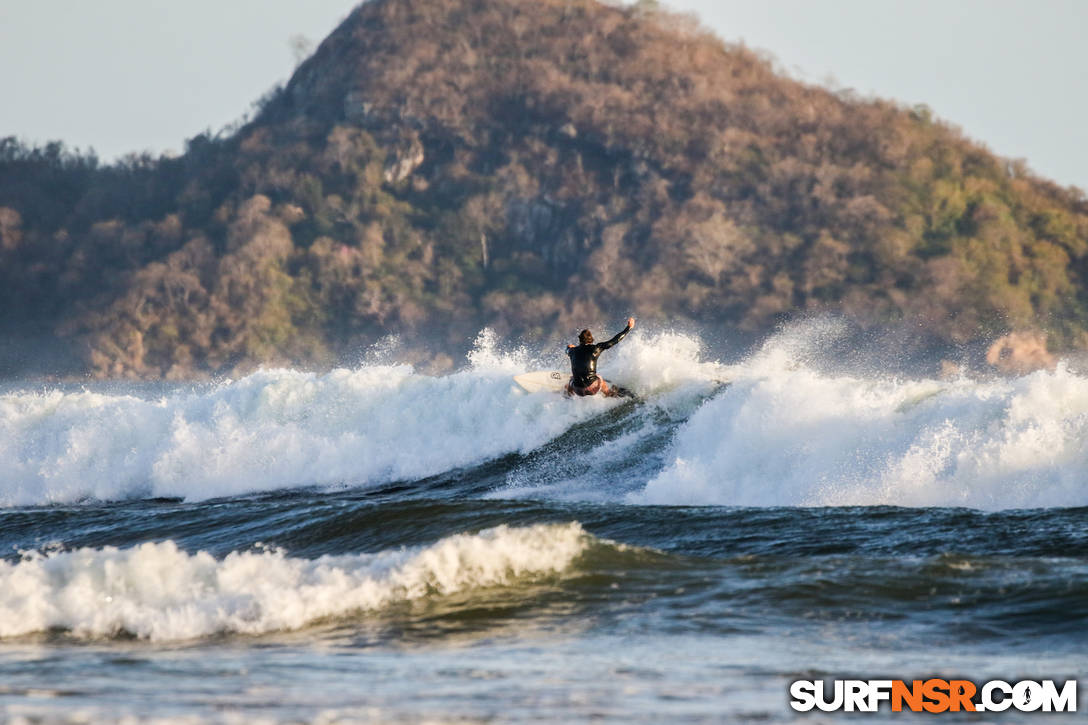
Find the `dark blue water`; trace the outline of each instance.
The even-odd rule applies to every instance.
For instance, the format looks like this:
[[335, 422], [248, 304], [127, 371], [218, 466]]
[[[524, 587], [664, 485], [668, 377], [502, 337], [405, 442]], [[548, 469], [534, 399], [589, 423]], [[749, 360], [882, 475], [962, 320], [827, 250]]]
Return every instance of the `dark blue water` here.
[[[402, 595], [372, 609], [347, 609], [311, 619], [301, 612], [284, 627], [266, 613], [252, 613], [260, 631], [247, 634], [197, 618], [174, 635], [164, 628], [126, 631], [124, 616], [96, 623], [93, 612], [106, 591], [101, 584], [76, 585], [81, 566], [55, 569], [45, 599], [70, 598], [46, 629], [6, 637], [0, 645], [0, 707], [7, 713], [61, 718], [79, 709], [105, 721], [125, 713], [166, 718], [308, 720], [330, 715], [350, 719], [422, 719], [577, 720], [605, 718], [645, 720], [787, 718], [786, 683], [803, 675], [913, 678], [941, 673], [1010, 679], [1083, 676], [1088, 633], [1088, 508], [984, 513], [962, 509], [665, 507], [479, 499], [474, 493], [497, 470], [479, 473], [392, 492], [296, 492], [191, 503], [157, 500], [14, 509], [0, 513], [0, 542], [9, 568], [32, 566], [16, 552], [49, 550], [55, 562], [75, 552], [115, 547], [123, 553], [150, 542], [174, 542], [181, 552], [207, 552], [220, 562], [236, 551], [265, 557], [271, 546], [288, 552], [254, 571], [250, 589], [274, 586], [285, 561], [421, 550], [454, 536], [499, 526], [525, 530], [541, 524], [543, 546], [576, 521], [586, 542], [569, 563], [556, 570], [529, 571], [447, 592], [436, 586], [414, 597]], [[161, 585], [174, 588], [174, 599], [151, 612], [152, 626], [214, 599], [214, 585], [198, 592], [201, 577], [183, 573]], [[152, 556], [146, 561], [119, 560], [114, 576], [146, 577], [172, 559]], [[6, 624], [35, 607], [8, 593], [1, 619]], [[373, 562], [340, 562], [345, 572], [362, 567], [382, 586], [391, 586]], [[290, 604], [273, 590], [262, 602]], [[148, 597], [128, 588], [132, 603]], [[497, 546], [480, 556], [502, 558]]]

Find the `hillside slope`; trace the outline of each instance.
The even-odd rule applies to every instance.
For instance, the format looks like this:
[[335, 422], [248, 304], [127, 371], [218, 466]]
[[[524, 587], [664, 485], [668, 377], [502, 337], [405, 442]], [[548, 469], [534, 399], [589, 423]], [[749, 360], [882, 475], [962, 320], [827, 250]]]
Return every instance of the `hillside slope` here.
[[10, 140], [0, 143], [0, 280], [4, 322], [47, 327], [81, 348], [87, 368], [104, 376], [185, 377], [266, 362], [324, 364], [391, 331], [426, 333], [434, 344], [456, 346], [486, 323], [507, 334], [549, 338], [630, 313], [666, 320], [683, 319], [760, 331], [799, 311], [837, 310], [867, 326], [911, 325], [944, 344], [988, 340], [1008, 330], [1046, 331], [1055, 350], [1088, 347], [1088, 205], [1080, 191], [1061, 189], [994, 155], [919, 109], [845, 96], [781, 77], [757, 53], [721, 42], [689, 18], [580, 0], [373, 0], [358, 7], [248, 123], [227, 138], [197, 137], [179, 159], [135, 158], [109, 169], [57, 146], [29, 150]]

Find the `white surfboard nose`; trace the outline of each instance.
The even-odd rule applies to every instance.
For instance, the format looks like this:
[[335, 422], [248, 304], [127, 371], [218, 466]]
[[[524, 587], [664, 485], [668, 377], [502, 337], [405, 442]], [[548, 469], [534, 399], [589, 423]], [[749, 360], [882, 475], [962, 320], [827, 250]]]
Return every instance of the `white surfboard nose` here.
[[557, 392], [563, 392], [569, 378], [569, 374], [558, 371], [534, 371], [516, 375], [513, 379], [516, 385], [525, 391], [530, 393], [550, 391]]

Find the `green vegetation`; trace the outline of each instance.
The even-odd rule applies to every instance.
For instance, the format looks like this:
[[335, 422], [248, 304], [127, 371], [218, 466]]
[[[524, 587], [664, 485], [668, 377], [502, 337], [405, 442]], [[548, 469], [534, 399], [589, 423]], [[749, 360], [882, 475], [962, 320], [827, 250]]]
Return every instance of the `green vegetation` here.
[[986, 340], [1011, 329], [1045, 331], [1054, 349], [1088, 348], [1088, 203], [1080, 191], [1058, 187], [987, 151], [920, 109], [849, 97], [778, 76], [767, 61], [647, 2], [623, 9], [588, 0], [373, 0], [360, 6], [262, 106], [256, 118], [228, 137], [199, 136], [179, 158], [134, 157], [106, 168], [55, 143], [40, 149], [0, 140], [0, 325], [47, 328], [82, 350], [88, 370], [103, 376], [186, 377], [263, 363], [326, 364], [390, 331], [426, 331], [436, 342], [456, 346], [486, 323], [509, 335], [556, 336], [629, 311], [644, 317], [717, 322], [759, 332], [797, 311], [836, 310], [866, 325], [920, 325], [933, 340], [950, 343]]

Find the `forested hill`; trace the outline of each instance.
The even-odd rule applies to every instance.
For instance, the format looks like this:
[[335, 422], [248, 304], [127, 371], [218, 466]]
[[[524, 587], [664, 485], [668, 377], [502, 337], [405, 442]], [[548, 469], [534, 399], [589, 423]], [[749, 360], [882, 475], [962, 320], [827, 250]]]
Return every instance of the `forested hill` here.
[[392, 331], [458, 347], [485, 324], [509, 335], [555, 337], [627, 316], [712, 323], [758, 332], [799, 311], [838, 310], [866, 326], [911, 326], [947, 343], [988, 340], [1011, 329], [1046, 332], [1053, 350], [1088, 347], [1088, 206], [1082, 193], [1037, 178], [917, 109], [808, 86], [777, 74], [770, 63], [746, 48], [726, 44], [690, 20], [648, 6], [616, 7], [587, 0], [372, 0], [358, 7], [281, 88], [264, 99], [253, 120], [228, 136], [193, 138], [180, 158], [133, 157], [108, 168], [58, 145], [30, 149], [9, 138], [0, 144], [0, 333], [10, 345], [33, 331], [56, 337], [79, 354], [87, 370], [102, 376], [177, 377], [222, 372], [263, 362], [323, 365]]

